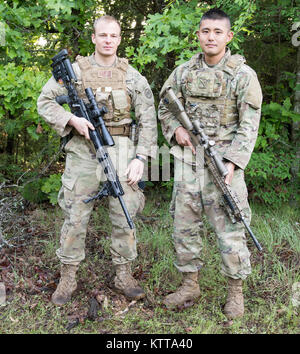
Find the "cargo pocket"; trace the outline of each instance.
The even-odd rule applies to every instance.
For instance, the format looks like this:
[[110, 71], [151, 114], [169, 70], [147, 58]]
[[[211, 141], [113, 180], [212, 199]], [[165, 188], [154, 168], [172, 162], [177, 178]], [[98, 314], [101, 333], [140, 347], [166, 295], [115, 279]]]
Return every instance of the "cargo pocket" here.
[[72, 191], [76, 181], [77, 177], [78, 176], [69, 176], [64, 173], [62, 176], [62, 185], [68, 189], [68, 190]]
[[67, 210], [65, 209], [70, 209], [72, 205], [74, 202], [74, 186], [77, 179], [77, 176], [69, 176], [64, 173], [62, 176], [62, 186], [59, 192], [58, 197], [58, 203], [61, 208], [65, 211]]
[[136, 198], [135, 210], [131, 212], [133, 212], [135, 214], [141, 214], [144, 208], [145, 204], [145, 199], [146, 199], [144, 194], [141, 188], [137, 185], [133, 185], [129, 187], [135, 192]]

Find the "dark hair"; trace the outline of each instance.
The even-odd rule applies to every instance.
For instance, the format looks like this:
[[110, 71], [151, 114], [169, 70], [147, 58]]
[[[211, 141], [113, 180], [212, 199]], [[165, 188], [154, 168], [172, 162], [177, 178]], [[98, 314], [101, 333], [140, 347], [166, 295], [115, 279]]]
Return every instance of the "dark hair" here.
[[201, 26], [202, 21], [209, 19], [212, 20], [220, 20], [225, 19], [227, 20], [229, 24], [229, 28], [231, 28], [231, 24], [230, 17], [223, 11], [217, 8], [212, 8], [214, 9], [211, 9], [205, 13], [203, 15], [200, 21], [199, 27], [200, 26]]

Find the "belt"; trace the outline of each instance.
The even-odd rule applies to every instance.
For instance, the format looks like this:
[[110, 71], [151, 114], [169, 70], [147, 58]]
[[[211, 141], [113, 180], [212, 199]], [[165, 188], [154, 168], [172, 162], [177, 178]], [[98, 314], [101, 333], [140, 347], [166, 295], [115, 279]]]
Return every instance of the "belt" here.
[[130, 134], [130, 126], [128, 123], [127, 125], [117, 126], [107, 126], [107, 128], [109, 132], [112, 136], [118, 135], [123, 136], [129, 136]]
[[[130, 136], [130, 126], [128, 123], [127, 125], [115, 126], [114, 127], [108, 126], [106, 127], [109, 132], [112, 136], [118, 136], [116, 135], [123, 136]], [[72, 133], [75, 135], [81, 136], [80, 135], [75, 128], [74, 130], [73, 128]]]

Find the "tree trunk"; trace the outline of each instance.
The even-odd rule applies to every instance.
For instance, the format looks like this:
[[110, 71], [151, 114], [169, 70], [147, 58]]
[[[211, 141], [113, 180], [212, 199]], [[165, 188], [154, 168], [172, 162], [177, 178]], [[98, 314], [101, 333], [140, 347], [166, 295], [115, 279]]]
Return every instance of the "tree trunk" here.
[[[298, 175], [300, 170], [300, 121], [296, 121], [298, 122], [293, 122], [292, 127], [292, 145], [296, 147], [296, 153], [295, 160], [293, 164], [291, 172], [292, 172], [292, 176], [294, 183], [297, 184], [297, 180], [299, 179]], [[296, 82], [297, 84], [297, 88], [295, 93], [294, 106], [294, 111], [299, 114], [300, 114], [300, 91], [299, 87], [300, 83], [300, 45], [298, 46], [297, 59], [297, 78]]]

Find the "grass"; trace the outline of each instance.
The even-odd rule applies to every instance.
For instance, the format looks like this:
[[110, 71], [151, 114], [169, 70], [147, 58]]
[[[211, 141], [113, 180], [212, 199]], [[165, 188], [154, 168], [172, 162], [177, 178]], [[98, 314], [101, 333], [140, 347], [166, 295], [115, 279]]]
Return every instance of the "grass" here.
[[[7, 226], [6, 228], [11, 247], [5, 246], [0, 249], [0, 281], [5, 283], [8, 303], [0, 308], [0, 333], [5, 334], [19, 333], [60, 334], [66, 333], [131, 334], [275, 334], [300, 334], [299, 308], [292, 306], [292, 287], [295, 282], [300, 282], [299, 266], [300, 262], [300, 211], [285, 205], [279, 211], [260, 205], [252, 204], [253, 216], [251, 227], [264, 248], [264, 254], [260, 256], [249, 238], [249, 248], [251, 252], [252, 272], [245, 283], [244, 288], [246, 312], [243, 318], [229, 323], [222, 312], [226, 296], [226, 281], [220, 273], [220, 258], [215, 242], [214, 235], [208, 224], [206, 235], [203, 239], [203, 257], [205, 264], [199, 279], [201, 294], [195, 303], [178, 311], [169, 311], [161, 305], [162, 298], [175, 289], [181, 283], [181, 276], [173, 265], [175, 257], [172, 245], [172, 220], [168, 212], [169, 197], [157, 192], [148, 193], [146, 205], [142, 215], [136, 220], [138, 243], [138, 256], [133, 265], [134, 274], [145, 290], [147, 295], [146, 299], [132, 304], [121, 295], [114, 293], [109, 287], [113, 274], [109, 248], [111, 226], [107, 223], [108, 217], [105, 200], [94, 209], [89, 226], [86, 244], [86, 259], [80, 266], [78, 277], [78, 287], [70, 303], [61, 308], [55, 307], [49, 300], [59, 278], [59, 265], [54, 251], [58, 248], [60, 230], [63, 220], [63, 216], [59, 208], [47, 205], [31, 206], [26, 209], [25, 222], [22, 216], [21, 226], [27, 234], [22, 240], [14, 239]], [[90, 315], [90, 301], [101, 296], [104, 301], [99, 301], [99, 308], [94, 317]], [[18, 223], [18, 215], [15, 215], [15, 223]]]

